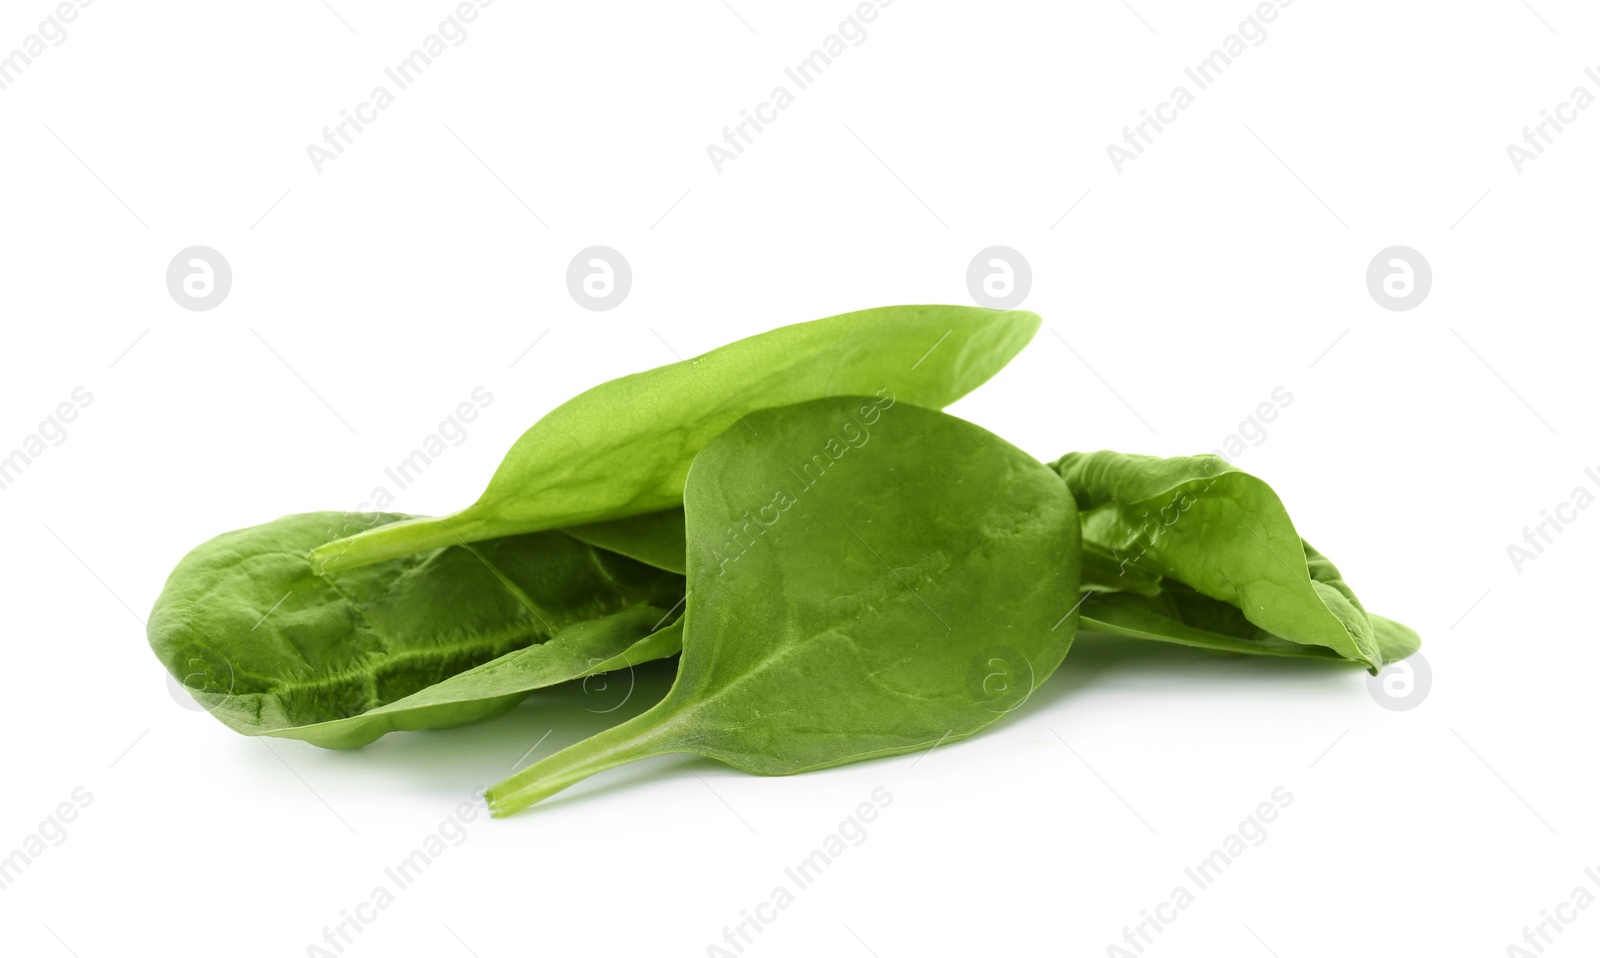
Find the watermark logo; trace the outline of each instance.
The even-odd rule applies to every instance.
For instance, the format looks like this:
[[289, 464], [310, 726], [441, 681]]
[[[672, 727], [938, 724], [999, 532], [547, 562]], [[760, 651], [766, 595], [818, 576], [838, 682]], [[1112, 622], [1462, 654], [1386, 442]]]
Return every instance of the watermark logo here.
[[[228, 670], [228, 677], [225, 683], [218, 681], [206, 660], [195, 656], [186, 663], [188, 670], [180, 680], [169, 672], [165, 675], [168, 692], [177, 704], [187, 710], [199, 712], [213, 712], [230, 700], [235, 689], [236, 679], [231, 662], [224, 661]], [[210, 697], [221, 695], [211, 704], [207, 705], [199, 700], [198, 695]]]
[[869, 801], [861, 801], [852, 812], [806, 856], [783, 871], [784, 879], [774, 886], [769, 895], [752, 908], [741, 910], [740, 921], [724, 927], [721, 940], [708, 943], [706, 949], [707, 958], [736, 958], [744, 953], [768, 927], [778, 920], [782, 913], [798, 901], [799, 895], [811, 887], [849, 848], [863, 845], [869, 837], [868, 825], [876, 821], [882, 811], [893, 803], [895, 796], [881, 784], [872, 790]]
[[[1525, 565], [1542, 556], [1546, 548], [1555, 542], [1555, 536], [1564, 533], [1567, 527], [1576, 522], [1581, 513], [1597, 501], [1595, 493], [1585, 486], [1575, 486], [1569, 498], [1558, 504], [1551, 510], [1542, 510], [1540, 523], [1523, 528], [1523, 543], [1509, 542], [1505, 550], [1518, 576], [1523, 573]], [[1587, 468], [1584, 475], [1596, 488], [1600, 490], [1600, 472], [1593, 468]]]
[[39, 423], [35, 431], [24, 437], [16, 447], [7, 452], [0, 446], [0, 492], [7, 490], [16, 482], [27, 468], [50, 448], [64, 444], [70, 436], [67, 426], [75, 421], [81, 412], [93, 402], [95, 396], [82, 386], [73, 388], [68, 401], [61, 401], [51, 413]]
[[971, 661], [968, 671], [968, 685], [970, 693], [981, 708], [999, 714], [1008, 713], [1023, 704], [1031, 695], [1036, 685], [1036, 676], [1030, 661], [1015, 649], [1005, 646], [992, 646], [984, 650]]
[[1250, 415], [1240, 422], [1236, 430], [1224, 438], [1220, 448], [1213, 450], [1214, 454], [1233, 464], [1251, 447], [1259, 446], [1265, 443], [1269, 437], [1267, 425], [1276, 421], [1282, 411], [1291, 405], [1295, 397], [1285, 386], [1280, 385], [1273, 388], [1270, 394], [1270, 399], [1259, 402]]
[[1106, 147], [1107, 156], [1118, 174], [1122, 174], [1128, 164], [1141, 157], [1160, 135], [1197, 101], [1197, 94], [1210, 88], [1249, 48], [1263, 45], [1269, 37], [1267, 25], [1277, 20], [1283, 8], [1290, 6], [1294, 0], [1263, 0], [1210, 54], [1184, 70], [1186, 82], [1177, 84], [1165, 100], [1142, 112], [1139, 123], [1123, 126], [1121, 142], [1109, 142]]
[[32, 831], [25, 835], [19, 844], [7, 854], [0, 850], [0, 892], [4, 892], [19, 880], [23, 872], [51, 848], [61, 846], [69, 838], [67, 825], [73, 823], [82, 811], [93, 803], [94, 797], [85, 786], [77, 786], [69, 796], [70, 801], [62, 801]]
[[1429, 294], [1432, 280], [1431, 267], [1426, 258], [1417, 250], [1404, 246], [1392, 246], [1377, 253], [1369, 264], [1366, 274], [1367, 286], [1372, 297], [1380, 306], [1393, 311], [1406, 311], [1420, 305]]
[[[611, 713], [619, 709], [629, 701], [636, 687], [636, 679], [632, 665], [616, 671], [593, 673], [584, 677], [581, 683], [581, 690], [586, 699], [585, 710], [597, 714]], [[606, 659], [591, 657], [588, 662], [591, 668], [600, 665]]]
[[[1596, 893], [1588, 887], [1580, 884], [1573, 887], [1567, 898], [1557, 903], [1553, 908], [1541, 911], [1541, 920], [1536, 924], [1524, 927], [1521, 941], [1508, 943], [1506, 950], [1508, 958], [1532, 958], [1544, 954], [1546, 947], [1554, 944], [1560, 935], [1597, 901]], [[1593, 886], [1600, 889], [1600, 870], [1588, 867], [1583, 874]]]
[[[1588, 86], [1580, 84], [1571, 91], [1569, 98], [1556, 105], [1552, 110], [1542, 110], [1540, 122], [1523, 127], [1521, 143], [1507, 143], [1506, 152], [1517, 175], [1523, 174], [1526, 164], [1542, 157], [1546, 148], [1555, 142], [1555, 137], [1565, 132], [1567, 126], [1576, 122], [1583, 112], [1596, 102], [1596, 95]], [[1600, 71], [1592, 67], [1585, 70], [1587, 78], [1600, 88]]]
[[221, 304], [230, 293], [232, 278], [231, 267], [226, 258], [215, 249], [204, 246], [193, 246], [180, 251], [169, 264], [166, 275], [168, 291], [177, 304], [192, 311], [207, 311]]
[[1432, 681], [1431, 669], [1426, 659], [1419, 653], [1414, 653], [1406, 659], [1386, 666], [1375, 675], [1369, 675], [1367, 681], [1369, 692], [1374, 700], [1383, 708], [1393, 711], [1405, 711], [1415, 708], [1425, 700], [1430, 692]]
[[1179, 916], [1199, 900], [1199, 896], [1215, 884], [1225, 871], [1251, 848], [1263, 846], [1270, 836], [1268, 827], [1294, 802], [1294, 795], [1281, 784], [1206, 856], [1183, 871], [1185, 882], [1175, 885], [1167, 897], [1151, 908], [1142, 910], [1138, 922], [1124, 926], [1121, 940], [1108, 943], [1105, 954], [1110, 958], [1136, 958], [1144, 953]]
[[[495, 397], [484, 386], [477, 386], [471, 391], [469, 399], [458, 403], [453, 412], [440, 422], [435, 431], [427, 435], [410, 454], [384, 469], [384, 476], [393, 483], [393, 489], [386, 483], [376, 485], [368, 497], [354, 508], [341, 514], [339, 527], [328, 527], [329, 541], [354, 535], [380, 522], [397, 497], [397, 492], [403, 491], [418, 480], [426, 468], [450, 448], [462, 445], [469, 437], [468, 424], [473, 423], [482, 411], [492, 404]], [[313, 564], [318, 575], [326, 573], [328, 566], [339, 561], [336, 556]]]
[[307, 143], [306, 153], [316, 173], [321, 176], [327, 164], [342, 157], [360, 135], [397, 101], [397, 93], [406, 91], [451, 48], [458, 48], [468, 40], [467, 25], [476, 21], [493, 0], [472, 0], [458, 3], [451, 13], [407, 55], [384, 69], [385, 82], [374, 86], [367, 98], [351, 109], [342, 109], [339, 121], [325, 126], [321, 143]]
[[872, 426], [878, 423], [883, 413], [895, 404], [895, 396], [886, 387], [878, 389], [873, 399], [859, 406], [834, 434], [828, 436], [820, 451], [788, 470], [795, 481], [795, 493], [785, 486], [776, 489], [768, 502], [751, 511], [747, 509], [734, 519], [726, 531], [726, 541], [721, 548], [712, 545], [710, 558], [718, 564], [719, 575], [727, 574], [730, 563], [736, 563], [801, 500], [801, 496], [822, 481], [851, 450], [864, 447], [870, 440]]
[[566, 280], [569, 293], [577, 304], [592, 311], [606, 311], [620, 305], [630, 292], [632, 279], [631, 267], [626, 258], [617, 250], [604, 246], [592, 246], [578, 252], [569, 263], [566, 274]]
[[52, 12], [28, 35], [13, 49], [8, 52], [0, 48], [0, 91], [4, 91], [16, 82], [25, 69], [50, 49], [64, 45], [69, 35], [65, 25], [77, 21], [80, 10], [89, 6], [94, 0], [70, 0], [58, 3]]
[[383, 878], [365, 899], [358, 901], [353, 907], [342, 910], [338, 921], [325, 926], [321, 940], [308, 943], [306, 953], [309, 958], [336, 958], [352, 946], [360, 935], [399, 900], [399, 896], [415, 884], [430, 867], [451, 848], [459, 847], [469, 839], [468, 827], [479, 818], [483, 796], [481, 788], [456, 805], [453, 810], [406, 855], [384, 869]]
[[721, 142], [708, 142], [705, 150], [715, 172], [721, 176], [727, 164], [739, 159], [763, 132], [797, 101], [797, 94], [805, 91], [818, 81], [829, 67], [852, 47], [859, 47], [868, 40], [867, 25], [877, 20], [881, 11], [892, 4], [894, 0], [862, 0], [848, 16], [805, 57], [784, 69], [784, 81], [775, 85], [764, 99], [751, 109], [741, 110], [740, 121], [723, 126]]
[[[1205, 484], [1197, 491], [1203, 494], [1211, 489], [1225, 472], [1223, 464], [1231, 465], [1247, 451], [1248, 446], [1261, 446], [1268, 438], [1267, 423], [1275, 422], [1281, 411], [1292, 404], [1294, 397], [1284, 386], [1277, 386], [1270, 393], [1271, 401], [1263, 400], [1255, 408], [1254, 412], [1241, 421], [1236, 431], [1224, 438], [1221, 448], [1213, 451], [1214, 460], [1202, 460], [1206, 475]], [[1185, 486], [1179, 488], [1169, 503], [1152, 514], [1147, 508], [1139, 517], [1139, 525], [1127, 554], [1114, 549], [1111, 556], [1119, 561], [1119, 576], [1127, 575], [1130, 566], [1139, 563], [1171, 526], [1199, 502], [1201, 498]]]
[[996, 309], [1012, 309], [1020, 305], [1026, 298], [1031, 289], [1031, 267], [1027, 259], [1017, 250], [1004, 246], [992, 246], [978, 252], [969, 263], [966, 276], [969, 293], [976, 305]]

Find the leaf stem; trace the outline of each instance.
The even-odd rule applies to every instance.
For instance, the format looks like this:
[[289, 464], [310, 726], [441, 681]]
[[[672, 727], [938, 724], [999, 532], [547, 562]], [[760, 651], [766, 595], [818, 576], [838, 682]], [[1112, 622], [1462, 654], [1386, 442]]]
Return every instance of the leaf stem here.
[[462, 517], [454, 516], [413, 519], [372, 528], [316, 547], [311, 553], [312, 567], [318, 574], [363, 566], [378, 562], [511, 533], [497, 529], [483, 520]]
[[485, 795], [492, 816], [502, 817], [524, 809], [594, 774], [636, 760], [683, 750], [670, 738], [670, 713], [662, 712], [660, 705], [625, 722], [566, 748], [528, 767], [486, 790]]

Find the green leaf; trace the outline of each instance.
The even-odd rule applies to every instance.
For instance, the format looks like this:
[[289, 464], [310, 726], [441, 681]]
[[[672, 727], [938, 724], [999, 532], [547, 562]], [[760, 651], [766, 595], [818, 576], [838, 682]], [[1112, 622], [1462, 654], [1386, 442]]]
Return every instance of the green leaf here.
[[[305, 557], [311, 548], [329, 540], [342, 515], [312, 512], [225, 534], [194, 548], [174, 569], [149, 619], [149, 642], [163, 664], [213, 716], [242, 734], [299, 738], [333, 749], [363, 745], [392, 730], [447, 727], [477, 721], [507, 710], [531, 689], [677, 652], [678, 630], [668, 624], [683, 593], [684, 578], [584, 544], [559, 532], [525, 534], [471, 546], [458, 545], [373, 565], [316, 575]], [[409, 517], [384, 514], [375, 521], [389, 524]]]
[[[1408, 628], [1367, 613], [1334, 565], [1301, 539], [1279, 498], [1267, 484], [1212, 455], [1164, 459], [1105, 451], [1069, 454], [1054, 464], [1082, 510], [1084, 549], [1110, 557], [1144, 600], [1086, 598], [1084, 615], [1101, 631], [1269, 654], [1291, 654], [1282, 643], [1328, 651], [1374, 670], [1415, 650], [1421, 641]], [[1097, 590], [1116, 589], [1117, 581], [1100, 562]], [[1158, 579], [1157, 596], [1150, 590], [1151, 577]], [[1173, 588], [1179, 582], [1195, 595]]]
[[986, 381], [1028, 343], [1040, 324], [1034, 313], [953, 306], [896, 306], [861, 311], [784, 327], [726, 345], [695, 358], [603, 383], [564, 403], [532, 426], [514, 445], [477, 502], [452, 516], [374, 527], [316, 549], [316, 567], [352, 567], [453, 544], [656, 512], [681, 505], [685, 478], [696, 452], [715, 436], [734, 426], [754, 434], [750, 412], [826, 396], [885, 395], [930, 408], [942, 408]]
[[506, 654], [467, 671], [452, 675], [411, 695], [354, 716], [267, 732], [273, 736], [301, 739], [326, 748], [352, 748], [370, 743], [388, 732], [456, 727], [493, 717], [518, 705], [530, 691], [671, 656], [681, 649], [681, 620], [663, 625], [670, 614], [649, 606], [636, 606], [610, 616], [574, 623], [547, 640]]
[[599, 523], [565, 527], [561, 530], [580, 541], [681, 575], [686, 573], [686, 549], [685, 520], [682, 507], [659, 512]]
[[[1229, 653], [1325, 659], [1342, 662], [1350, 661], [1331, 649], [1313, 645], [1301, 645], [1273, 635], [1249, 622], [1238, 608], [1200, 594], [1174, 581], [1168, 581], [1159, 595], [1127, 593], [1086, 593], [1080, 611], [1079, 634], [1091, 633], [1164, 642]], [[1415, 632], [1400, 623], [1368, 613], [1383, 664], [1402, 660], [1418, 650], [1421, 641]]]
[[1159, 594], [1162, 581], [1162, 576], [1147, 564], [1141, 565], [1097, 543], [1085, 542], [1082, 565], [1082, 588], [1085, 592], [1106, 593], [1135, 593], [1151, 596]]
[[1421, 644], [1420, 636], [1415, 631], [1400, 623], [1376, 614], [1367, 613], [1379, 648], [1381, 661], [1386, 665], [1403, 659], [1419, 651]]
[[[1078, 631], [1164, 642], [1224, 652], [1348, 661], [1331, 649], [1283, 640], [1252, 624], [1237, 607], [1204, 596], [1174, 579], [1163, 579], [1150, 564], [1136, 562], [1097, 543], [1084, 542], [1081, 589], [1085, 593]], [[685, 573], [684, 514], [680, 509], [578, 529], [562, 530], [583, 540], [674, 572]], [[1385, 664], [1403, 659], [1419, 649], [1421, 639], [1411, 629], [1385, 618], [1366, 613]], [[1306, 543], [1309, 567], [1312, 554], [1327, 562]]]
[[1071, 642], [1079, 583], [1079, 525], [1071, 496], [1051, 469], [975, 425], [920, 407], [835, 398], [750, 414], [748, 430], [737, 425], [704, 447], [690, 472], [685, 496], [689, 583], [679, 675], [667, 697], [650, 711], [527, 768], [486, 793], [495, 814], [514, 812], [601, 770], [642, 757], [683, 751], [708, 756], [757, 774], [784, 774], [921, 749], [974, 734], [1017, 706], [1058, 667]]
[[1200, 594], [1176, 582], [1170, 582], [1158, 596], [1129, 593], [1086, 593], [1080, 611], [1079, 634], [1091, 633], [1164, 642], [1223, 652], [1327, 659], [1331, 661], [1346, 661], [1338, 652], [1319, 646], [1298, 644], [1275, 636], [1251, 624], [1238, 608]]

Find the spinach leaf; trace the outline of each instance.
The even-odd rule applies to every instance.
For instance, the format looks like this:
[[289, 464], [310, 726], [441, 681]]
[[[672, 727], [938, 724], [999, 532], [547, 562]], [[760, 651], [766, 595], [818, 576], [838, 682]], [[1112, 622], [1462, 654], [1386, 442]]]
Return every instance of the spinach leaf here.
[[[1078, 631], [1172, 643], [1225, 652], [1348, 661], [1332, 648], [1302, 644], [1278, 637], [1251, 623], [1239, 608], [1195, 591], [1176, 579], [1163, 578], [1154, 565], [1100, 543], [1086, 540], [1083, 544], [1081, 588], [1084, 594]], [[598, 525], [562, 530], [587, 542], [675, 572], [684, 573], [685, 536], [683, 510], [677, 509]], [[1421, 639], [1406, 626], [1368, 612], [1367, 617], [1384, 664], [1398, 661], [1418, 650]], [[1302, 539], [1309, 569], [1317, 576], [1339, 577], [1331, 564]]]
[[1381, 661], [1385, 665], [1402, 660], [1420, 650], [1421, 639], [1418, 633], [1403, 624], [1379, 615], [1367, 613], [1379, 648]]
[[686, 573], [686, 548], [685, 520], [682, 507], [669, 510], [604, 522], [564, 527], [563, 532], [590, 545], [627, 556], [652, 566], [682, 575]]
[[1098, 543], [1085, 541], [1083, 548], [1082, 571], [1082, 588], [1084, 592], [1103, 593], [1135, 593], [1151, 596], [1159, 594], [1163, 577], [1148, 564], [1138, 564]]
[[403, 698], [350, 717], [271, 731], [269, 735], [301, 739], [326, 748], [352, 748], [370, 743], [388, 732], [454, 727], [494, 717], [513, 708], [534, 690], [675, 655], [681, 648], [681, 619], [663, 626], [670, 615], [650, 606], [635, 606], [611, 615], [566, 626], [546, 641], [508, 653], [465, 672], [454, 674]]
[[952, 306], [897, 306], [860, 311], [781, 328], [726, 345], [699, 357], [603, 383], [571, 399], [534, 424], [513, 446], [477, 502], [452, 516], [383, 525], [316, 548], [313, 558], [318, 571], [336, 564], [347, 568], [449, 545], [660, 511], [681, 505], [685, 477], [696, 451], [718, 434], [733, 426], [755, 433], [749, 412], [821, 397], [856, 394], [890, 396], [931, 408], [942, 408], [986, 381], [1026, 345], [1040, 325], [1035, 313]]
[[[149, 641], [164, 666], [217, 718], [240, 733], [297, 738], [330, 748], [358, 747], [392, 730], [446, 727], [484, 719], [510, 708], [529, 690], [677, 652], [679, 630], [667, 625], [683, 594], [684, 578], [584, 544], [560, 532], [528, 533], [471, 546], [458, 545], [355, 569], [340, 568], [317, 576], [305, 558], [310, 548], [327, 541], [340, 514], [312, 512], [225, 534], [194, 548], [173, 571], [149, 619]], [[384, 514], [379, 523], [403, 522], [407, 516]]]
[[[1237, 606], [1203, 595], [1174, 578], [1164, 578], [1154, 562], [1144, 561], [1140, 554], [1087, 539], [1083, 542], [1081, 591], [1085, 592], [1078, 631], [1180, 644], [1223, 652], [1314, 658], [1348, 661], [1334, 649], [1282, 639], [1252, 623]], [[563, 530], [589, 542], [673, 571], [684, 572], [684, 518], [681, 508], [579, 529]], [[1365, 613], [1384, 664], [1403, 659], [1419, 649], [1421, 639], [1408, 627], [1371, 613]], [[1315, 580], [1343, 584], [1335, 567], [1302, 539], [1308, 570]]]
[[[1301, 539], [1279, 498], [1266, 483], [1213, 456], [1160, 458], [1105, 452], [1068, 454], [1054, 464], [1081, 509], [1084, 549], [1113, 557], [1132, 590], [1144, 593], [1144, 600], [1085, 598], [1085, 629], [1243, 651], [1288, 654], [1282, 643], [1325, 650], [1373, 669], [1415, 651], [1421, 640], [1406, 627], [1367, 613], [1335, 566]], [[1118, 577], [1098, 574], [1097, 590], [1115, 589]], [[1157, 595], [1151, 595], [1150, 577], [1158, 577]], [[1174, 589], [1173, 582], [1186, 586], [1192, 593]]]
[[1338, 652], [1319, 646], [1298, 644], [1275, 636], [1251, 624], [1237, 608], [1198, 593], [1173, 582], [1165, 592], [1154, 596], [1129, 593], [1086, 593], [1080, 611], [1079, 632], [1173, 643], [1212, 651], [1328, 659], [1332, 661], [1346, 661]]
[[[1350, 661], [1331, 649], [1314, 645], [1302, 645], [1274, 636], [1249, 622], [1238, 608], [1200, 594], [1174, 581], [1168, 581], [1160, 595], [1144, 595], [1129, 593], [1086, 593], [1080, 611], [1079, 634], [1091, 633], [1172, 643], [1221, 652], [1325, 659], [1342, 662]], [[1421, 641], [1415, 632], [1397, 622], [1368, 613], [1382, 661], [1386, 664], [1405, 658], [1418, 650]]]
[[486, 792], [495, 815], [513, 813], [601, 770], [651, 755], [690, 751], [759, 774], [785, 774], [920, 749], [972, 735], [1017, 706], [1058, 667], [1071, 642], [1079, 582], [1079, 525], [1072, 498], [1051, 469], [975, 425], [905, 403], [882, 411], [869, 399], [832, 398], [749, 414], [750, 430], [736, 425], [708, 444], [694, 461], [685, 490], [689, 582], [679, 674], [667, 698], [646, 713], [538, 762]]

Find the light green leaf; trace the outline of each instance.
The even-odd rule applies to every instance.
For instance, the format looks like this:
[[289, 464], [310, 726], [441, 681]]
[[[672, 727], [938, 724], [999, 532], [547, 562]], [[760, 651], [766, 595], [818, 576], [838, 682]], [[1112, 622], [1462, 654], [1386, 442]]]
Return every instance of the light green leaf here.
[[[1138, 612], [1137, 630], [1145, 637], [1162, 637], [1159, 618], [1173, 623], [1164, 638], [1204, 646], [1223, 623], [1222, 633], [1247, 642], [1237, 649], [1287, 654], [1279, 644], [1263, 642], [1263, 635], [1296, 645], [1320, 647], [1376, 670], [1392, 657], [1410, 653], [1420, 642], [1410, 630], [1384, 619], [1378, 628], [1333, 564], [1301, 539], [1279, 498], [1267, 484], [1214, 456], [1160, 458], [1106, 452], [1069, 454], [1054, 464], [1082, 510], [1084, 548], [1111, 556], [1128, 575], [1129, 591], [1143, 592], [1147, 601], [1138, 604], [1124, 598], [1094, 607], [1118, 613], [1107, 625], [1128, 624]], [[1151, 597], [1150, 578], [1159, 579], [1158, 592], [1170, 593], [1169, 580], [1239, 611], [1232, 619], [1185, 595], [1166, 601]], [[1117, 580], [1102, 574], [1097, 589], [1115, 589]], [[1199, 615], [1201, 630], [1214, 633], [1207, 640], [1192, 633]]]
[[565, 527], [561, 530], [580, 541], [681, 575], [686, 573], [686, 546], [684, 513], [681, 507], [668, 510], [605, 522]]
[[314, 556], [317, 568], [350, 567], [454, 544], [627, 517], [681, 506], [685, 477], [696, 452], [716, 435], [733, 426], [755, 433], [749, 413], [825, 396], [850, 395], [884, 396], [939, 409], [984, 383], [1026, 345], [1040, 325], [1035, 313], [954, 306], [894, 306], [855, 312], [781, 328], [726, 345], [701, 356], [601, 384], [564, 403], [532, 426], [513, 446], [477, 502], [452, 516], [382, 526], [318, 547]]

